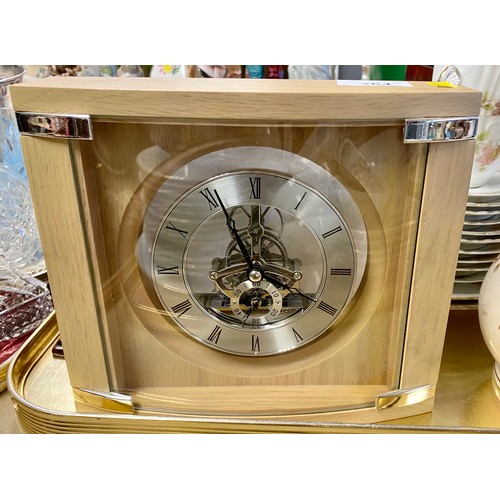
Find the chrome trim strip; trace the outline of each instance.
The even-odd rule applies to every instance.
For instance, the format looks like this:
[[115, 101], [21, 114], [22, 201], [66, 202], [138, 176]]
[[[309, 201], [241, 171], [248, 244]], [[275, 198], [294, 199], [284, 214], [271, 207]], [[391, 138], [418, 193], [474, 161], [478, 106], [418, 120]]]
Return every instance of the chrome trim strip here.
[[73, 393], [76, 401], [78, 401], [88, 406], [104, 411], [108, 411], [116, 413], [123, 413], [134, 414], [134, 408], [131, 396], [129, 396], [113, 392], [103, 392], [81, 388], [73, 387]]
[[16, 117], [19, 130], [22, 135], [69, 139], [74, 139], [93, 140], [92, 124], [89, 115], [69, 115], [23, 112], [16, 112]]
[[478, 117], [455, 117], [451, 118], [434, 118], [406, 119], [404, 129], [404, 143], [418, 143], [443, 142], [469, 140], [474, 139], [476, 136], [478, 125]]
[[375, 403], [377, 410], [381, 410], [394, 407], [400, 407], [417, 404], [432, 398], [434, 398], [436, 385], [427, 384], [429, 385], [391, 391], [377, 395]]

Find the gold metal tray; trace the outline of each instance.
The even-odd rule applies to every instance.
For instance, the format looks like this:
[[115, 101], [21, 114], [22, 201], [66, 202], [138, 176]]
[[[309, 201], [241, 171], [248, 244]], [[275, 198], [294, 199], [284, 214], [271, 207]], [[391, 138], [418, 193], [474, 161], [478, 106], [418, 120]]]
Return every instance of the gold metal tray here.
[[0, 393], [6, 390], [7, 386], [7, 375], [9, 366], [11, 362], [14, 358], [17, 352], [29, 338], [29, 334], [26, 334], [16, 339], [13, 339], [12, 344], [8, 346], [10, 351], [12, 351], [9, 357], [3, 361], [0, 365]]
[[[0, 363], [0, 393], [6, 390], [7, 386], [7, 381], [6, 383], [8, 369], [11, 362], [14, 358], [16, 353], [14, 353], [2, 363]], [[48, 282], [47, 272], [46, 273], [44, 263], [25, 270], [25, 273], [32, 276], [37, 279], [46, 283]], [[24, 336], [25, 340], [27, 340], [28, 336]]]
[[4, 362], [4, 363], [0, 364], [0, 393], [4, 391], [7, 387], [6, 382], [6, 378], [9, 364], [10, 364], [11, 359], [9, 357], [9, 359]]
[[52, 349], [60, 336], [54, 312], [18, 352], [10, 366], [7, 378], [8, 388], [20, 423], [26, 433], [275, 433], [484, 433], [500, 433], [500, 401], [496, 395], [492, 377], [493, 360], [485, 345], [480, 332], [476, 311], [460, 310], [450, 312], [446, 341], [433, 411], [422, 415], [377, 424], [319, 423], [285, 422], [213, 418], [178, 418], [147, 414], [128, 415], [108, 413], [77, 413], [64, 359], [53, 358]]

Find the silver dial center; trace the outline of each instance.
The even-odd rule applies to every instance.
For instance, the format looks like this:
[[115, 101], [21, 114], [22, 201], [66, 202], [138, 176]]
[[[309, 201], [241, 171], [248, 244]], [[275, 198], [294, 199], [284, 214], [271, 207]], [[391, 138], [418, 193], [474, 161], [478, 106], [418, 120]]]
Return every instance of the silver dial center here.
[[273, 322], [280, 313], [282, 308], [282, 296], [274, 285], [264, 280], [257, 283], [247, 280], [238, 285], [233, 291], [233, 296], [230, 302], [231, 309], [234, 315], [244, 323], [247, 322], [252, 325], [265, 325]]

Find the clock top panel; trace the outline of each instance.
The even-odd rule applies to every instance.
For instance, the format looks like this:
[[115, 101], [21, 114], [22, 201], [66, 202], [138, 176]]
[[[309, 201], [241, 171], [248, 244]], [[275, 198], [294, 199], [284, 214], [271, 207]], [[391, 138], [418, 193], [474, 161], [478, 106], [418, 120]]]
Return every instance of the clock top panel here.
[[456, 88], [441, 88], [430, 85], [426, 82], [404, 82], [407, 86], [372, 86], [342, 85], [340, 81], [294, 80], [177, 79], [65, 77], [53, 77], [31, 81], [13, 86], [11, 90], [13, 104], [16, 111], [71, 114], [88, 114], [94, 117], [169, 119], [174, 120], [240, 120], [312, 122], [322, 122], [330, 120], [387, 120], [441, 116], [475, 116], [481, 100], [481, 92], [462, 87]]

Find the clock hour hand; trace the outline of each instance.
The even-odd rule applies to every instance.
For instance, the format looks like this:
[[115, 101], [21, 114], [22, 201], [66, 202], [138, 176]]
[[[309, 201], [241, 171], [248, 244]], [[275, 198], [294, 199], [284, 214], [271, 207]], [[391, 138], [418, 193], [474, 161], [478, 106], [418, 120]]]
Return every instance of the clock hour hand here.
[[236, 224], [227, 211], [216, 189], [214, 193], [222, 209], [226, 219], [226, 223], [230, 230], [237, 243], [240, 250], [249, 268], [251, 268], [253, 265], [252, 261], [247, 249], [240, 236], [236, 228]]

